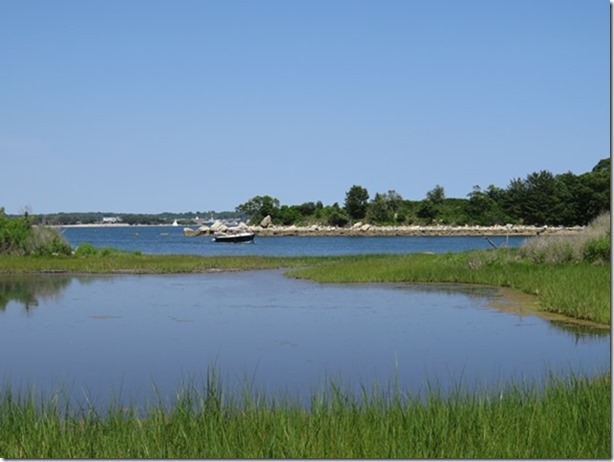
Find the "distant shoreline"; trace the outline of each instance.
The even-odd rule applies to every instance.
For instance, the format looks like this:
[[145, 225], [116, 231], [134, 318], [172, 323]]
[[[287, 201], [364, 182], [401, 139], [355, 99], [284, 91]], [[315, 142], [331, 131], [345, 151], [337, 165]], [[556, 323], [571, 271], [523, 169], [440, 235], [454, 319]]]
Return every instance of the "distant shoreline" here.
[[[452, 226], [444, 225], [422, 226], [377, 226], [360, 223], [348, 228], [342, 228], [316, 225], [301, 227], [293, 225], [289, 226], [270, 226], [265, 228], [258, 226], [251, 226], [243, 225], [241, 229], [253, 232], [261, 236], [532, 236], [548, 234], [566, 235], [579, 233], [585, 228], [581, 226], [569, 227], [528, 226], [520, 225], [502, 226]], [[150, 225], [132, 225], [131, 224], [90, 224], [56, 225], [49, 226], [56, 228], [108, 228], [131, 227], [173, 227], [183, 230], [187, 228], [196, 231], [198, 227], [192, 228], [190, 227], [154, 224]], [[202, 234], [209, 234], [208, 231]]]

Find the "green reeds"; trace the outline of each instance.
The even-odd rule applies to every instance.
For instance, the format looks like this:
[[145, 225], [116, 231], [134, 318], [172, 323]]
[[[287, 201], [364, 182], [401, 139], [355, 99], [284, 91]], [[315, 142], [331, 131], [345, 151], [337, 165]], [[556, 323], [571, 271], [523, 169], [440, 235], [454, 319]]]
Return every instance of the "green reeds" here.
[[267, 402], [261, 395], [234, 400], [224, 395], [220, 386], [210, 382], [201, 392], [193, 388], [182, 394], [170, 409], [153, 405], [140, 417], [133, 409], [116, 407], [103, 414], [90, 407], [72, 413], [55, 401], [39, 404], [32, 398], [24, 398], [5, 391], [0, 398], [0, 455], [6, 458], [611, 458], [610, 409], [610, 376], [605, 374], [594, 379], [572, 377], [564, 379], [550, 378], [546, 387], [512, 385], [497, 393], [454, 393], [446, 397], [433, 388], [423, 400], [404, 395], [397, 390], [392, 395], [365, 391], [358, 397], [332, 385], [328, 391], [314, 396], [310, 407], [306, 408], [287, 400]]
[[289, 276], [311, 279], [323, 282], [442, 282], [484, 284], [501, 287], [509, 287], [537, 296], [542, 310], [604, 325], [610, 325], [610, 225], [609, 214], [604, 214], [591, 223], [582, 233], [570, 236], [541, 236], [530, 240], [519, 249], [504, 249], [443, 254], [365, 255], [322, 257], [306, 257], [228, 256], [204, 257], [184, 255], [145, 255], [108, 249], [98, 249], [86, 244], [72, 256], [54, 256], [46, 255], [31, 257], [0, 255], [0, 274], [61, 272], [72, 273], [179, 273], [284, 268], [291, 269]]
[[424, 254], [317, 257], [220, 256], [210, 257], [182, 255], [145, 255], [114, 251], [105, 256], [35, 257], [0, 256], [0, 274], [46, 273], [139, 274], [186, 273], [286, 268], [289, 276], [325, 282], [343, 283], [348, 282], [440, 282], [482, 284], [512, 288], [538, 296], [540, 309], [606, 325], [610, 325], [610, 265], [585, 262], [547, 263], [534, 263], [521, 257], [516, 249], [493, 250], [431, 255]]
[[[146, 274], [181, 273], [189, 273], [213, 271], [229, 271], [242, 270], [269, 269], [310, 265], [315, 263], [320, 257], [281, 257], [257, 256], [209, 256], [179, 255], [152, 255], [107, 249], [103, 249], [98, 253], [91, 255], [57, 256], [23, 257], [4, 255], [0, 255], [0, 274], [47, 273], [80, 273], [103, 274], [107, 273]], [[329, 257], [321, 257], [325, 260]]]
[[501, 249], [451, 254], [427, 255], [370, 255], [350, 257], [341, 260], [288, 271], [288, 276], [315, 280], [321, 282], [367, 282], [371, 283], [386, 282], [435, 282], [481, 284], [513, 288], [538, 297], [539, 309], [605, 325], [610, 324], [610, 266], [605, 264], [578, 263], [536, 264], [519, 258], [517, 250]]

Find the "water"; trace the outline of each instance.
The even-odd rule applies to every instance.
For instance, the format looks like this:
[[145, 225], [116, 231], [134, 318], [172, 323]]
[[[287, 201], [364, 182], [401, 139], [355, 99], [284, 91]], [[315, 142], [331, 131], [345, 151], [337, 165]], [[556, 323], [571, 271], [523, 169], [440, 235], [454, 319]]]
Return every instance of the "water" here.
[[385, 391], [395, 380], [401, 390], [420, 395], [435, 383], [445, 391], [460, 384], [471, 389], [478, 387], [496, 387], [514, 378], [522, 382], [541, 381], [549, 372], [589, 374], [610, 371], [610, 331], [593, 331], [557, 325], [527, 312], [495, 288], [441, 285], [379, 284], [324, 284], [285, 278], [280, 271], [251, 271], [247, 272], [174, 275], [80, 276], [0, 276], [0, 380], [18, 390], [34, 388], [38, 394], [48, 395], [58, 390], [73, 400], [105, 406], [112, 399], [139, 405], [171, 401], [183, 384], [201, 385], [214, 367], [226, 388], [239, 393], [246, 385], [269, 396], [293, 398], [307, 404], [312, 393], [323, 390], [330, 378], [343, 388], [356, 391], [376, 385]]
[[[146, 254], [236, 255], [305, 256], [389, 253], [456, 252], [477, 249], [487, 249], [492, 247], [484, 237], [476, 236], [381, 236], [357, 237], [338, 236], [332, 237], [300, 236], [256, 236], [254, 243], [230, 244], [213, 243], [211, 236], [185, 237], [181, 227], [163, 226], [139, 226], [135, 227], [70, 227], [63, 230], [63, 235], [74, 248], [85, 241], [99, 248], [108, 247], [129, 251], [140, 251]], [[498, 246], [518, 247], [526, 237], [516, 236], [500, 236], [489, 238]]]

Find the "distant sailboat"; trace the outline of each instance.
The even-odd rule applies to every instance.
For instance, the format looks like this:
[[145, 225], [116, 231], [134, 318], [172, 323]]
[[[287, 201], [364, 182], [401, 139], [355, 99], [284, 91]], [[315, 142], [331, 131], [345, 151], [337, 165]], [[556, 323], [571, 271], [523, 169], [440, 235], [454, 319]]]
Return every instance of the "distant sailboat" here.
[[178, 226], [178, 222], [176, 218], [172, 224], [172, 226]]

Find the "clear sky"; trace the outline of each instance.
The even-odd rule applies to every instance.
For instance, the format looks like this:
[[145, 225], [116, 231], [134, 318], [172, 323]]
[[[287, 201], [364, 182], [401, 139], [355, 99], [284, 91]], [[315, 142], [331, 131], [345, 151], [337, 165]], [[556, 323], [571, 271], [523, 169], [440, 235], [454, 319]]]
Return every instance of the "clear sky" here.
[[508, 187], [510, 180], [539, 171], [584, 173], [610, 154], [610, 4], [608, 0], [14, 0], [0, 0], [0, 204], [8, 213], [101, 212], [146, 213], [231, 210], [257, 195], [270, 195], [286, 206], [321, 200], [324, 205], [342, 204], [351, 185], [364, 186], [372, 196], [393, 190], [406, 199], [420, 200], [439, 183], [448, 197], [466, 197], [474, 185]]

